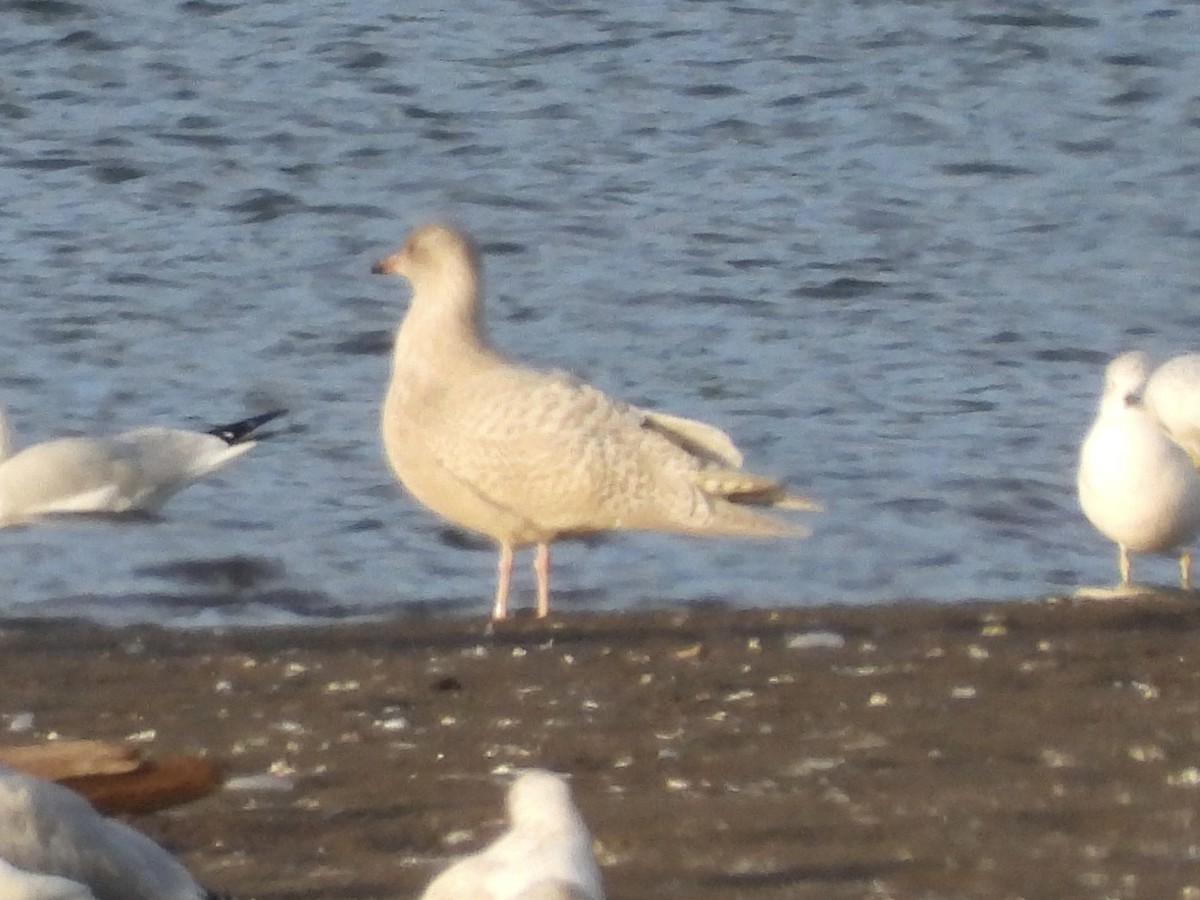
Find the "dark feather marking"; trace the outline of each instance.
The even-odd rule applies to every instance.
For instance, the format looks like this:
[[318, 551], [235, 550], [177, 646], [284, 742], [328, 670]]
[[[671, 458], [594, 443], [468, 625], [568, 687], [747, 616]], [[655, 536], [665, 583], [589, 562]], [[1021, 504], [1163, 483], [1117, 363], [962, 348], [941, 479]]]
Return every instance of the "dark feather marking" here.
[[229, 424], [215, 426], [207, 431], [208, 434], [218, 437], [229, 445], [240, 443], [253, 433], [256, 429], [282, 415], [288, 411], [283, 409], [278, 409]]

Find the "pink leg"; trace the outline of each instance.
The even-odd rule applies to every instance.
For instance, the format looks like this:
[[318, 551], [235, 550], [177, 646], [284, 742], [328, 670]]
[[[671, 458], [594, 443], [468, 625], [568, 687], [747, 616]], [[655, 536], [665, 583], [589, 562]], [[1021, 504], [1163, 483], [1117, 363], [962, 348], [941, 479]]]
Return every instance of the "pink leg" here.
[[1130, 586], [1131, 572], [1130, 556], [1126, 547], [1122, 545], [1118, 544], [1118, 564], [1120, 579], [1120, 586], [1125, 587]]
[[511, 575], [513, 564], [513, 547], [508, 544], [501, 544], [499, 557], [497, 565], [497, 584], [493, 614], [493, 620], [501, 620], [507, 618], [508, 612], [508, 601]]
[[549, 613], [549, 543], [539, 543], [537, 546], [533, 566], [536, 578], [537, 590], [537, 614], [539, 618], [545, 618]]

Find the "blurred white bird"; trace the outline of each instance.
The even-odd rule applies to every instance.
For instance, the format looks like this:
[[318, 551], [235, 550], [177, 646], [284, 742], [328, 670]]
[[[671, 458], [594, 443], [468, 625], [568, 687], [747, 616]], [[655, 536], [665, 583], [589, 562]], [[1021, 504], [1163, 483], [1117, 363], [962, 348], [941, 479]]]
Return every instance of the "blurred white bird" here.
[[283, 414], [281, 409], [201, 432], [149, 426], [109, 437], [66, 437], [37, 444], [11, 454], [10, 439], [4, 416], [0, 411], [0, 527], [24, 522], [42, 515], [66, 513], [120, 513], [134, 511], [153, 512], [177, 492], [251, 449], [257, 442], [250, 437], [261, 426]]
[[1155, 369], [1148, 382], [1144, 394], [1144, 405], [1160, 422], [1167, 431], [1190, 455], [1194, 463], [1200, 465], [1200, 354], [1188, 354], [1171, 358]]
[[604, 900], [600, 872], [592, 850], [592, 838], [573, 800], [564, 776], [542, 770], [527, 770], [512, 783], [506, 799], [510, 829], [484, 850], [461, 859], [435, 878], [422, 895], [422, 900]]
[[61, 786], [0, 766], [0, 896], [7, 900], [220, 900], [219, 896], [201, 887], [175, 858], [146, 836], [121, 822], [103, 817], [84, 798]]
[[1179, 553], [1181, 585], [1190, 589], [1191, 546], [1200, 530], [1200, 475], [1187, 452], [1171, 438], [1156, 416], [1143, 405], [1143, 395], [1151, 367], [1145, 353], [1131, 351], [1114, 358], [1106, 368], [1104, 390], [1096, 419], [1083, 442], [1080, 455], [1077, 482], [1080, 504], [1087, 518], [1101, 533], [1118, 544], [1118, 563], [1121, 587], [1130, 586], [1130, 553]]
[[7, 900], [96, 900], [95, 895], [84, 885], [69, 879], [22, 870], [0, 859], [0, 896]]

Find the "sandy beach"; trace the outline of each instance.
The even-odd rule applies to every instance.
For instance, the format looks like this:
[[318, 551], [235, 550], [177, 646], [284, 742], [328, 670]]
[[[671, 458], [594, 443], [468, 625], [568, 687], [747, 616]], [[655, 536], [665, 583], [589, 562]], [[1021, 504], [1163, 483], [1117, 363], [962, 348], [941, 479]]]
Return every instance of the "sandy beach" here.
[[479, 847], [499, 831], [506, 772], [536, 765], [571, 773], [577, 800], [593, 830], [610, 898], [1200, 898], [1200, 609], [1189, 595], [1167, 593], [1133, 601], [924, 604], [747, 611], [708, 607], [673, 612], [520, 618], [489, 631], [483, 617], [189, 632], [143, 627], [113, 629], [71, 622], [15, 622], [0, 627], [1, 729], [32, 716], [32, 728], [0, 733], [5, 744], [51, 738], [134, 739], [151, 755], [202, 752], [249, 785], [133, 821], [179, 855], [206, 885], [245, 900], [337, 900], [414, 897], [448, 858]]

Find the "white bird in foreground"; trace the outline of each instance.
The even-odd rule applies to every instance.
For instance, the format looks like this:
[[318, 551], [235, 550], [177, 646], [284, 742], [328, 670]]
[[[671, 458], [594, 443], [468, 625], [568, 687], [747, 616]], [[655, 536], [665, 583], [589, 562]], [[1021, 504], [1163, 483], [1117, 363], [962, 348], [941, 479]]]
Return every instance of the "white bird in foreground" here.
[[1118, 545], [1118, 562], [1121, 588], [1130, 586], [1130, 553], [1179, 553], [1181, 585], [1190, 589], [1191, 546], [1200, 530], [1200, 476], [1187, 452], [1170, 437], [1157, 418], [1143, 406], [1142, 394], [1149, 376], [1149, 359], [1143, 352], [1131, 351], [1114, 358], [1106, 368], [1104, 391], [1096, 418], [1081, 447], [1077, 482], [1080, 505], [1093, 526]]
[[121, 822], [101, 816], [84, 798], [61, 786], [0, 766], [0, 896], [5, 900], [221, 900], [218, 896], [201, 887], [174, 857], [146, 836]]
[[437, 876], [422, 894], [421, 900], [604, 900], [601, 875], [592, 850], [592, 838], [574, 802], [564, 776], [542, 770], [527, 770], [511, 784], [506, 800], [510, 829], [484, 850], [459, 860]]
[[1171, 358], [1155, 369], [1148, 382], [1144, 394], [1144, 405], [1161, 423], [1174, 440], [1187, 451], [1195, 464], [1200, 465], [1200, 354], [1188, 354]]
[[96, 900], [95, 895], [84, 885], [78, 882], [56, 876], [40, 874], [19, 869], [0, 858], [0, 896], [7, 900]]
[[632, 407], [560, 372], [540, 371], [509, 360], [488, 342], [483, 322], [481, 276], [475, 252], [466, 236], [442, 224], [429, 224], [413, 231], [401, 249], [373, 265], [372, 272], [404, 276], [412, 285], [411, 305], [396, 334], [390, 383], [382, 411], [382, 433], [387, 458], [396, 476], [418, 501], [454, 523], [492, 538], [500, 547], [493, 619], [506, 618], [514, 548], [534, 544], [538, 616], [549, 611], [549, 544], [558, 538], [619, 529], [657, 530], [705, 535], [804, 536], [809, 530], [754, 510], [756, 506], [819, 511], [820, 503], [789, 492], [774, 479], [741, 470], [742, 456], [727, 434], [710, 424]]
[[46, 441], [9, 455], [7, 426], [0, 411], [0, 527], [23, 522], [45, 515], [67, 513], [120, 513], [134, 511], [155, 511], [177, 492], [251, 449], [257, 442], [249, 438], [256, 429], [284, 413], [277, 410], [202, 432], [148, 426], [105, 438], [69, 437]]

